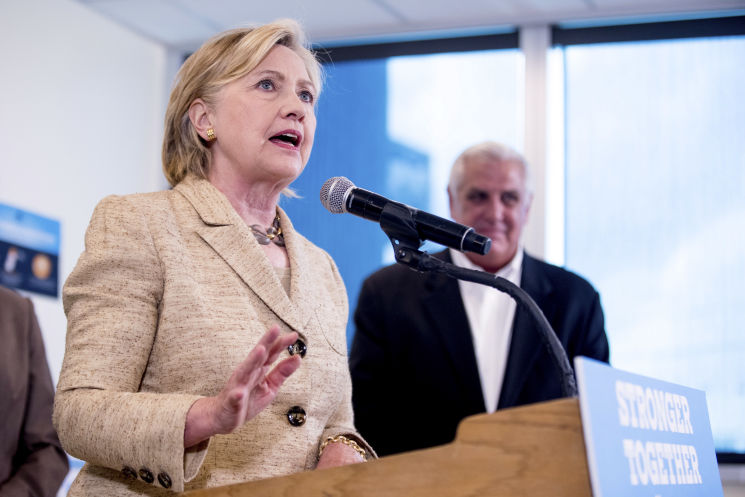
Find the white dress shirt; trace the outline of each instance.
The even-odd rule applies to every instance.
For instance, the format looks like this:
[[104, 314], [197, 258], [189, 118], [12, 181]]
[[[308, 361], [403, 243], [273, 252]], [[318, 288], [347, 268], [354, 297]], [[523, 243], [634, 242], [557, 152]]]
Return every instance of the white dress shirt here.
[[[496, 410], [505, 372], [516, 306], [516, 302], [507, 294], [488, 286], [459, 280], [459, 286], [471, 331], [485, 404], [487, 413], [491, 413]], [[518, 247], [516, 254], [510, 262], [495, 274], [519, 286], [520, 282], [523, 257], [522, 247]], [[460, 267], [484, 271], [475, 265], [462, 253], [451, 249], [450, 253], [454, 264]]]

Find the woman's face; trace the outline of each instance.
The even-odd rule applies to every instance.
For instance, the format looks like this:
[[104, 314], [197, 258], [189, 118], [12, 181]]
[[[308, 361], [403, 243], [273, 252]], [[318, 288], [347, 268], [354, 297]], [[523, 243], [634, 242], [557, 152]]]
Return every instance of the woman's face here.
[[218, 94], [214, 108], [209, 111], [210, 117], [217, 139], [211, 146], [212, 154], [211, 171], [226, 168], [250, 182], [263, 180], [288, 184], [298, 177], [309, 158], [313, 143], [316, 124], [314, 104], [317, 91], [310, 79], [302, 59], [286, 46], [276, 45], [259, 65], [246, 75], [222, 88]]

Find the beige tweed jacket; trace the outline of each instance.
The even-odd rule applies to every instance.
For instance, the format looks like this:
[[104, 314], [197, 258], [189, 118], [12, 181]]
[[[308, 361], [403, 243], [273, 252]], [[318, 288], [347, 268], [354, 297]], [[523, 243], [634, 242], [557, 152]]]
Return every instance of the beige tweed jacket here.
[[[291, 267], [289, 297], [261, 248], [225, 196], [205, 180], [188, 177], [171, 191], [104, 198], [94, 211], [85, 239], [85, 250], [63, 288], [63, 302], [68, 321], [66, 349], [55, 402], [54, 422], [66, 452], [87, 462], [72, 486], [69, 496], [169, 495], [176, 491], [218, 486], [314, 468], [321, 439], [341, 433], [354, 435], [350, 380], [347, 364], [345, 330], [348, 307], [344, 284], [330, 256], [296, 232], [283, 210], [279, 213]], [[215, 436], [196, 447], [184, 451], [183, 440], [186, 413], [196, 399], [217, 394], [238, 363], [242, 361], [268, 327], [278, 322], [284, 332], [297, 331], [308, 347], [300, 368], [288, 379], [271, 405], [231, 435]], [[306, 412], [306, 422], [299, 427], [289, 424], [287, 412], [296, 405]]]

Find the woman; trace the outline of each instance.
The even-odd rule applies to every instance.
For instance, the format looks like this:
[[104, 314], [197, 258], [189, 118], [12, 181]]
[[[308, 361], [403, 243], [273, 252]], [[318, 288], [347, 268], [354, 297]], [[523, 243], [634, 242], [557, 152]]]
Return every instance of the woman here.
[[173, 189], [165, 192], [105, 198], [96, 208], [86, 235], [86, 249], [64, 287], [63, 300], [68, 320], [66, 351], [55, 403], [54, 420], [65, 450], [86, 462], [69, 495], [162, 495], [173, 491], [214, 486], [361, 461], [372, 452], [353, 427], [350, 383], [346, 360], [345, 327], [348, 310], [344, 285], [331, 258], [296, 232], [287, 216], [277, 205], [280, 194], [301, 173], [310, 155], [315, 129], [314, 104], [320, 90], [320, 69], [294, 22], [281, 21], [258, 28], [232, 30], [210, 40], [187, 60], [179, 73], [167, 110], [163, 153], [164, 171]]

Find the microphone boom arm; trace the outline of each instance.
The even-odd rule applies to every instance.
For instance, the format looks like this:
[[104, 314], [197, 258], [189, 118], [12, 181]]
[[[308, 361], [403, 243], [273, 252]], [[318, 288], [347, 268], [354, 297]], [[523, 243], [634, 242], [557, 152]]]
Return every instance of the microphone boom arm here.
[[489, 286], [507, 294], [531, 316], [538, 326], [541, 338], [556, 368], [560, 374], [562, 393], [565, 397], [577, 396], [576, 380], [565, 350], [545, 316], [533, 299], [522, 289], [508, 280], [486, 272], [459, 267], [436, 258], [425, 252], [419, 250], [422, 243], [418, 235], [415, 222], [410, 211], [403, 206], [389, 203], [382, 210], [379, 224], [392, 243], [396, 261], [420, 272], [432, 272], [444, 274], [452, 278], [459, 279]]

